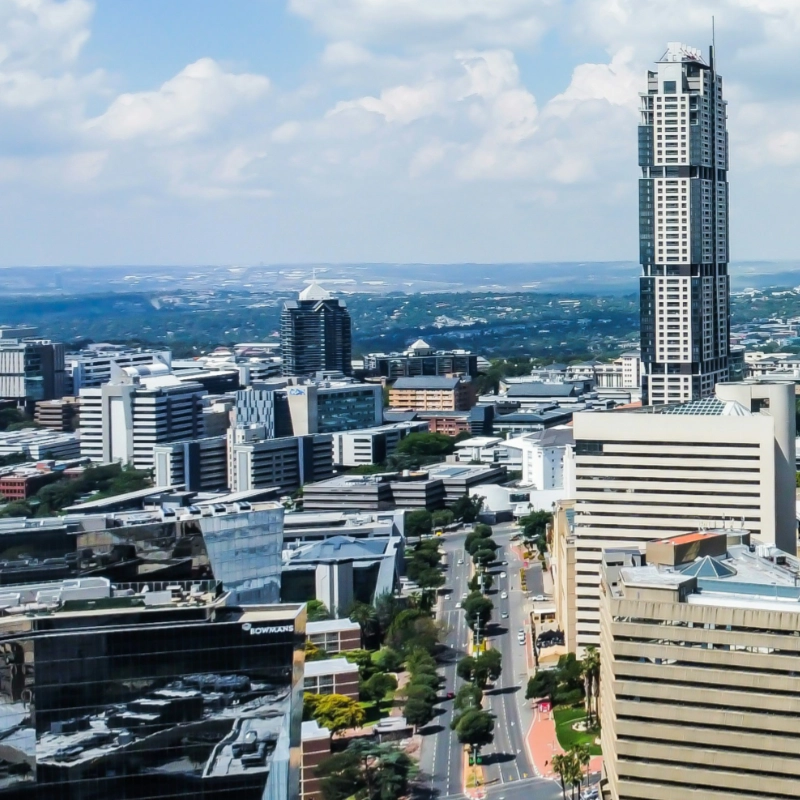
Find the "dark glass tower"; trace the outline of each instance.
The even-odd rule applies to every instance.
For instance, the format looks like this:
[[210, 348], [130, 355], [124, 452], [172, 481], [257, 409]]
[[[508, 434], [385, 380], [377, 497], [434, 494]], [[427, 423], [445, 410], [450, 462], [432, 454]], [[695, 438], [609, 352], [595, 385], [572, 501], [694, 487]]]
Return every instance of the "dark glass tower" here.
[[326, 290], [313, 281], [308, 287], [301, 292], [297, 301], [287, 301], [284, 305], [281, 316], [281, 340], [282, 372], [283, 376], [309, 376], [322, 371], [338, 371], [348, 375], [352, 375], [351, 356], [351, 319], [343, 301], [335, 298]]
[[654, 71], [648, 71], [648, 91], [641, 94], [641, 124], [639, 128], [639, 165], [642, 170], [639, 189], [640, 218], [642, 397], [645, 406], [681, 402], [713, 395], [715, 383], [728, 380], [729, 335], [728, 228], [728, 149], [726, 104], [722, 96], [722, 78], [716, 73], [713, 47], [707, 64], [698, 50], [672, 42]]

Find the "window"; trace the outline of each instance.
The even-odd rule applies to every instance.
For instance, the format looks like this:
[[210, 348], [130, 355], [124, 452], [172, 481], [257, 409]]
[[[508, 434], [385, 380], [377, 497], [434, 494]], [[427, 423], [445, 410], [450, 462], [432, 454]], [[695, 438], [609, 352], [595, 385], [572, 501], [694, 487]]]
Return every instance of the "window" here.
[[663, 94], [676, 94], [676, 81], [664, 81], [663, 88]]

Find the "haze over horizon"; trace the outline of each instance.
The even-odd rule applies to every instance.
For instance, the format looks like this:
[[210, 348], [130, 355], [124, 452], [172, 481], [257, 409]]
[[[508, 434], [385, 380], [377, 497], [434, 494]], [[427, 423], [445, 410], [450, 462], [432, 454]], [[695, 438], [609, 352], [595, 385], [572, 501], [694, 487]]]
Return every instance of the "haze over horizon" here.
[[203, 0], [127, 4], [101, 0], [3, 0], [0, 4], [0, 96], [3, 265], [48, 264], [442, 262], [634, 261], [637, 257], [637, 108], [645, 70], [673, 39], [707, 50], [712, 12], [716, 17], [718, 62], [730, 104], [731, 164], [731, 250], [733, 259], [792, 259], [799, 254], [791, 232], [800, 179], [799, 88], [789, 77], [797, 74], [800, 5], [792, 0], [677, 0], [667, 5], [651, 0], [456, 0], [392, 2], [383, 0], [245, 0], [229, 5]]

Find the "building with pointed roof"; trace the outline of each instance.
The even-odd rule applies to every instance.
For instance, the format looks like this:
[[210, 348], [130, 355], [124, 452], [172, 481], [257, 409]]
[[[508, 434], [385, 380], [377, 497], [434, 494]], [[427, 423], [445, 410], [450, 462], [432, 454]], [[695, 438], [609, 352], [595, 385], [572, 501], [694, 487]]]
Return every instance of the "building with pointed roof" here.
[[281, 340], [282, 374], [286, 376], [311, 376], [320, 372], [335, 371], [350, 376], [352, 371], [351, 319], [344, 302], [336, 297], [314, 280], [299, 293], [298, 300], [285, 301], [281, 315]]

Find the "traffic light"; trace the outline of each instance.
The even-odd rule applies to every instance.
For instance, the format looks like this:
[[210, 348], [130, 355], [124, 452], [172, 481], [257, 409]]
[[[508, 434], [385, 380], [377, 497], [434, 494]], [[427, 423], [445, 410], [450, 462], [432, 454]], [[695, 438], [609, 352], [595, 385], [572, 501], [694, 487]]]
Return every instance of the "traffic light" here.
[[482, 762], [482, 756], [480, 755], [478, 755], [476, 759], [476, 762], [479, 766]]

